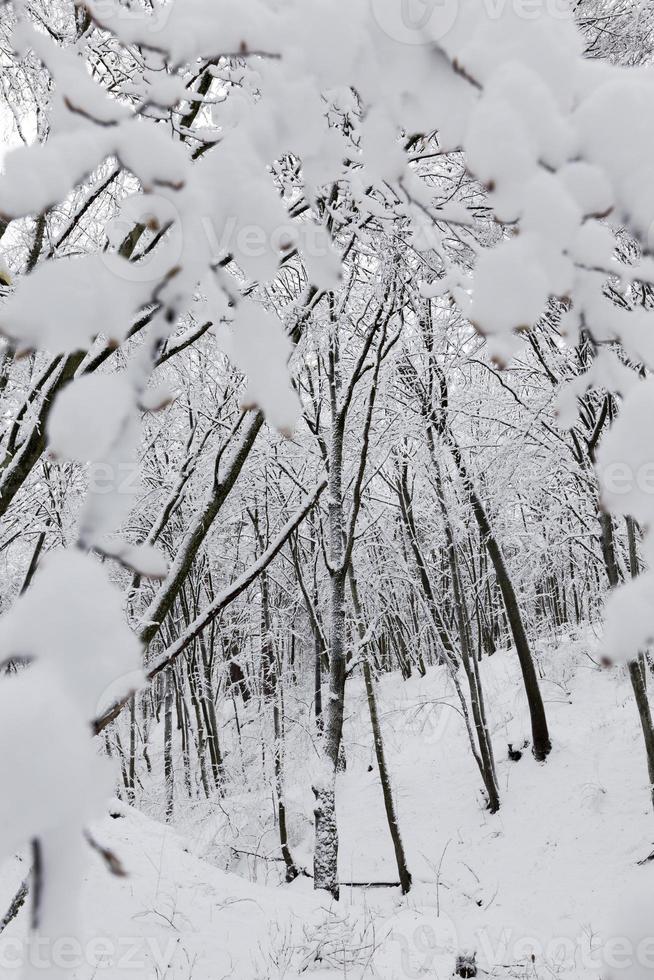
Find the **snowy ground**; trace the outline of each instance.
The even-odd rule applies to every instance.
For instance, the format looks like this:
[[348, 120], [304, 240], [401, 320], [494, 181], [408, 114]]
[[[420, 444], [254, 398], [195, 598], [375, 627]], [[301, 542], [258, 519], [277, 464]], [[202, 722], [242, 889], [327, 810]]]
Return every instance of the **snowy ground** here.
[[[110, 937], [104, 948], [112, 964], [98, 971], [88, 963], [64, 974], [77, 978], [135, 976], [201, 980], [287, 978], [309, 975], [319, 978], [449, 978], [458, 952], [475, 949], [481, 976], [642, 979], [654, 975], [654, 942], [637, 943], [654, 932], [654, 864], [636, 865], [653, 849], [654, 829], [636, 710], [625, 675], [597, 670], [590, 657], [593, 637], [551, 641], [540, 650], [554, 750], [546, 765], [538, 765], [527, 750], [518, 763], [507, 760], [507, 742], [519, 745], [529, 729], [514, 655], [500, 652], [482, 666], [502, 790], [502, 810], [493, 817], [481, 808], [480, 781], [467, 747], [464, 728], [442, 669], [404, 683], [387, 676], [380, 686], [380, 702], [404, 840], [415, 887], [405, 900], [396, 888], [345, 888], [338, 906], [315, 894], [307, 877], [289, 886], [245, 880], [208, 862], [210, 832], [196, 820], [184, 834], [127, 809], [95, 829], [96, 836], [119, 855], [130, 877], [110, 879], [97, 858], [90, 869], [82, 905], [87, 937]], [[342, 881], [387, 881], [396, 878], [376, 771], [367, 771], [373, 756], [362, 688], [355, 680], [349, 687], [348, 767], [339, 784], [340, 872]], [[17, 940], [26, 926], [24, 912], [0, 939], [1, 976], [16, 976]], [[310, 827], [309, 761], [306, 768], [288, 771], [287, 781], [303, 789], [288, 794], [292, 805], [306, 807], [303, 826]], [[6, 903], [22, 872], [16, 861], [3, 875], [0, 898]], [[309, 835], [295, 853], [310, 868]], [[92, 960], [102, 948], [85, 941], [81, 958]]]

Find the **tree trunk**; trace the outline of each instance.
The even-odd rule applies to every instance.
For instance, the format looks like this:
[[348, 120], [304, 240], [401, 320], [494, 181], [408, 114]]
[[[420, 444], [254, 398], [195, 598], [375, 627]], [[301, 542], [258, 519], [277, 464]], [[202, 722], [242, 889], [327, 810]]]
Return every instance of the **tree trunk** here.
[[313, 788], [316, 803], [314, 808], [315, 822], [314, 885], [316, 889], [328, 890], [337, 901], [339, 893], [337, 866], [338, 848], [338, 835], [335, 808], [335, 784], [339, 763], [342, 735], [346, 672], [345, 641], [345, 573], [340, 570], [330, 575], [330, 659], [329, 700], [325, 714], [322, 741], [323, 765]]
[[284, 795], [283, 766], [283, 732], [279, 702], [280, 695], [278, 690], [273, 707], [274, 733], [275, 741], [274, 763], [280, 842], [280, 846], [286, 870], [285, 875], [287, 884], [298, 878], [299, 872], [291, 854], [288, 839], [286, 811]]
[[345, 635], [345, 588], [346, 570], [344, 566], [344, 523], [342, 485], [342, 470], [344, 427], [344, 420], [339, 414], [333, 423], [330, 457], [328, 514], [329, 518], [330, 552], [329, 583], [329, 654], [330, 658], [329, 699], [323, 718], [322, 751], [322, 764], [320, 773], [314, 783], [315, 809], [314, 887], [329, 891], [337, 901], [339, 897], [337, 862], [338, 856], [338, 834], [335, 809], [335, 785], [342, 739], [346, 672]]
[[[412, 880], [407, 863], [396, 813], [390, 778], [385, 757], [383, 738], [377, 706], [374, 680], [367, 656], [363, 652], [363, 673], [373, 735], [375, 751], [380, 777], [387, 820], [395, 855], [402, 893], [406, 894], [410, 891]], [[355, 575], [351, 565], [349, 572], [350, 586], [360, 642], [366, 637], [362, 610]]]
[[134, 806], [135, 798], [136, 764], [136, 695], [133, 693], [130, 699], [129, 710], [130, 739], [129, 744], [128, 775], [127, 794], [129, 803]]
[[167, 822], [172, 821], [174, 809], [174, 777], [172, 753], [173, 726], [172, 722], [173, 702], [173, 687], [170, 668], [165, 674], [163, 679], [164, 691], [164, 773], [165, 795], [165, 817]]
[[444, 495], [444, 488], [438, 461], [434, 458], [435, 479], [436, 489], [444, 524], [453, 595], [463, 663], [469, 687], [473, 716], [482, 764], [482, 776], [488, 796], [488, 807], [491, 813], [496, 813], [500, 807], [500, 801], [492, 743], [488, 729], [482, 685], [477, 663], [471, 649], [467, 611], [462, 588], [454, 535]]
[[[277, 811], [280, 841], [280, 847], [286, 870], [286, 882], [291, 883], [299, 874], [290, 850], [288, 839], [283, 777], [283, 734], [280, 707], [280, 695], [278, 670], [271, 629], [269, 584], [267, 574], [264, 570], [261, 577], [261, 657], [262, 685], [264, 701], [273, 699], [274, 755], [275, 790], [277, 801]], [[264, 543], [258, 532], [258, 527], [255, 523], [259, 544], [263, 549]]]
[[200, 696], [203, 716], [207, 733], [207, 740], [213, 777], [216, 787], [222, 796], [224, 792], [224, 772], [218, 723], [213, 694], [211, 687], [211, 675], [209, 655], [204, 637], [200, 635], [199, 642], [202, 659], [202, 678], [200, 688]]
[[483, 505], [475, 490], [462, 459], [459, 449], [452, 437], [448, 435], [448, 443], [458, 471], [467, 492], [479, 529], [481, 538], [487, 550], [494, 567], [496, 579], [500, 589], [520, 664], [530, 713], [532, 736], [532, 751], [537, 761], [544, 761], [551, 750], [551, 744], [544, 705], [532, 656], [513, 584], [509, 575], [500, 546], [493, 533]]
[[[654, 809], [654, 724], [647, 694], [645, 665], [642, 654], [629, 664], [630, 679], [639, 715], [645, 746], [652, 805]], [[619, 583], [619, 575], [617, 559], [615, 553], [615, 543], [612, 516], [602, 511], [599, 516], [601, 531], [601, 542], [610, 588], [615, 588]], [[633, 525], [628, 526], [631, 573], [633, 577], [637, 577], [639, 571]]]

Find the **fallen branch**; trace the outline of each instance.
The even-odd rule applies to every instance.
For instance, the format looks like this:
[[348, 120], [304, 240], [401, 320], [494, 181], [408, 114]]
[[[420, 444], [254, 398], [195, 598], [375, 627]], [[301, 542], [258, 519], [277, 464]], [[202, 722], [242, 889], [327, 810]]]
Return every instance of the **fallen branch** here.
[[0, 921], [0, 934], [4, 931], [9, 924], [15, 919], [25, 902], [29, 890], [28, 879], [25, 879], [21, 884], [10, 905], [6, 913]]

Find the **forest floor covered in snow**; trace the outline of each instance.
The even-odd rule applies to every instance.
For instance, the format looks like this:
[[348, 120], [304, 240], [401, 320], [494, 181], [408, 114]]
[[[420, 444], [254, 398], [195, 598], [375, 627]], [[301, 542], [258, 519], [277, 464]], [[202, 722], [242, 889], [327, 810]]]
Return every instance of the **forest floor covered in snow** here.
[[[237, 874], [221, 868], [215, 836], [239, 821], [244, 805], [227, 797], [212, 809], [182, 810], [172, 827], [120, 804], [93, 832], [99, 841], [116, 852], [129, 876], [112, 878], [95, 855], [87, 876], [82, 909], [89, 949], [98, 954], [92, 938], [104, 937], [108, 966], [99, 970], [84, 962], [66, 975], [78, 978], [136, 976], [201, 980], [285, 978], [450, 978], [459, 953], [475, 950], [480, 976], [530, 978], [645, 978], [654, 968], [654, 945], [639, 943], [648, 933], [647, 914], [638, 897], [654, 888], [654, 862], [637, 864], [653, 850], [654, 829], [638, 718], [626, 673], [597, 669], [594, 638], [588, 634], [548, 639], [538, 649], [554, 749], [546, 764], [537, 764], [527, 749], [518, 762], [508, 760], [507, 744], [520, 747], [529, 729], [516, 657], [508, 650], [483, 661], [482, 672], [501, 784], [502, 808], [495, 816], [483, 809], [479, 778], [445, 669], [432, 668], [424, 678], [386, 675], [379, 686], [379, 700], [402, 832], [414, 886], [404, 899], [397, 887], [343, 887], [339, 904], [313, 892], [310, 877], [281, 885], [275, 862], [241, 856]], [[339, 877], [348, 882], [388, 882], [396, 879], [362, 684], [349, 681], [346, 730], [347, 772], [338, 777]], [[311, 760], [307, 752], [300, 761], [286, 758], [286, 779], [295, 859], [311, 869]], [[3, 935], [2, 976], [16, 976], [10, 961], [27, 926], [25, 909]], [[2, 871], [0, 897], [6, 906], [27, 865], [17, 861]], [[275, 854], [275, 839], [267, 829], [252, 852]]]

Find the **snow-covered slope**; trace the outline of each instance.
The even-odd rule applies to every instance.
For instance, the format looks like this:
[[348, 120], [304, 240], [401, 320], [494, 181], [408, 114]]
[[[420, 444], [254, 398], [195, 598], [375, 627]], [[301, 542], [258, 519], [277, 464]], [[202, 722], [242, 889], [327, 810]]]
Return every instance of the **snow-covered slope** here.
[[[313, 892], [310, 879], [302, 877], [291, 886], [253, 883], [203, 860], [203, 837], [196, 826], [184, 834], [125, 807], [94, 830], [97, 839], [120, 857], [129, 877], [112, 879], [95, 856], [85, 887], [83, 909], [86, 937], [74, 971], [62, 974], [76, 978], [138, 976], [203, 980], [314, 977], [450, 978], [458, 952], [476, 951], [481, 976], [643, 979], [654, 971], [654, 943], [637, 945], [654, 923], [654, 863], [636, 864], [652, 850], [654, 827], [637, 716], [625, 675], [598, 670], [589, 656], [591, 639], [552, 641], [540, 650], [554, 749], [546, 765], [537, 764], [526, 749], [518, 762], [508, 761], [506, 744], [521, 745], [528, 729], [518, 667], [511, 652], [499, 653], [482, 665], [502, 793], [502, 809], [494, 817], [482, 808], [479, 779], [447, 678], [440, 667], [404, 683], [391, 675], [380, 683], [379, 698], [403, 836], [415, 885], [405, 900], [396, 888], [345, 887], [338, 905]], [[340, 875], [343, 882], [392, 881], [396, 876], [373, 757], [364, 694], [357, 680], [350, 683], [347, 726], [348, 766], [339, 783]], [[305, 792], [290, 795], [310, 808], [309, 763], [287, 764], [287, 784], [301, 783]], [[4, 953], [26, 928], [24, 911], [0, 939]], [[96, 972], [90, 962], [102, 947], [90, 938], [104, 937], [109, 966]], [[3, 876], [3, 901], [21, 872], [15, 865]], [[2, 976], [17, 975], [3, 956]], [[296, 844], [296, 853], [307, 860], [306, 848]]]

